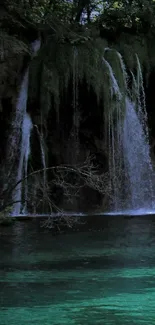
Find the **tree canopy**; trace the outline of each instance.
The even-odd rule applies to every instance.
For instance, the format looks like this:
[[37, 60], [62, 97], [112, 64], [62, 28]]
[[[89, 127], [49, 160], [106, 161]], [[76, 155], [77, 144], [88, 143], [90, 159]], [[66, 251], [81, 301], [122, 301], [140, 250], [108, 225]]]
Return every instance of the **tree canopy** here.
[[[42, 92], [46, 95], [41, 97], [41, 101], [45, 107], [44, 97], [48, 99], [47, 92], [50, 92], [54, 98], [55, 104], [59, 106], [59, 102], [60, 92], [62, 85], [67, 87], [71, 77], [74, 73], [75, 63], [75, 46], [78, 51], [78, 76], [79, 80], [86, 79], [88, 85], [91, 84], [99, 97], [103, 92], [101, 84], [103, 79], [100, 67], [104, 50], [109, 45], [117, 49], [122, 55], [129, 70], [134, 71], [135, 67], [135, 54], [137, 53], [143, 68], [144, 67], [149, 74], [149, 67], [151, 59], [150, 50], [153, 52], [154, 42], [148, 43], [148, 39], [154, 39], [155, 27], [155, 0], [121, 0], [117, 1], [111, 0], [107, 1], [100, 0], [3, 0], [0, 5], [0, 57], [3, 74], [7, 80], [6, 65], [2, 63], [9, 57], [22, 53], [30, 54], [30, 42], [41, 37], [41, 49], [32, 69], [32, 75], [31, 82], [34, 78], [34, 86], [31, 87], [30, 96], [35, 97], [36, 79], [36, 75], [41, 71]], [[127, 32], [128, 37], [122, 35]]]
[[[120, 28], [132, 28], [139, 33], [141, 31], [146, 32], [155, 27], [155, 0], [121, 0], [117, 1], [111, 0], [107, 1], [101, 0], [20, 0], [6, 0], [1, 3], [1, 25], [7, 28], [7, 24], [13, 24], [24, 28], [26, 25], [30, 25], [41, 31], [49, 29], [56, 31], [60, 28], [60, 26], [65, 24], [67, 29], [68, 26], [73, 26], [81, 25], [86, 27], [90, 24], [94, 25], [98, 27], [110, 28], [114, 30]], [[9, 17], [10, 23], [8, 20]]]
[[41, 103], [44, 108], [49, 106], [50, 98], [47, 94], [52, 94], [56, 106], [59, 106], [59, 101], [62, 85], [67, 88], [76, 68], [75, 65], [78, 64], [78, 75], [79, 81], [84, 79], [87, 80], [87, 84], [92, 86], [98, 98], [103, 94], [103, 74], [105, 80], [105, 72], [103, 68], [102, 56], [104, 56], [104, 49], [109, 46], [113, 47], [121, 53], [128, 69], [132, 71], [136, 68], [135, 54], [137, 54], [144, 69], [145, 69], [149, 75], [150, 64], [155, 65], [154, 60], [155, 47], [154, 42], [149, 40], [154, 39], [155, 27], [155, 0], [122, 0], [118, 1], [110, 0], [108, 1], [100, 0], [3, 0], [0, 6], [0, 54], [2, 78], [7, 80], [6, 65], [2, 63], [9, 57], [22, 53], [30, 54], [30, 42], [41, 37], [41, 49], [38, 56], [32, 64], [32, 74], [30, 82], [31, 86], [29, 96], [33, 99], [38, 94], [36, 80], [39, 80], [42, 85]]

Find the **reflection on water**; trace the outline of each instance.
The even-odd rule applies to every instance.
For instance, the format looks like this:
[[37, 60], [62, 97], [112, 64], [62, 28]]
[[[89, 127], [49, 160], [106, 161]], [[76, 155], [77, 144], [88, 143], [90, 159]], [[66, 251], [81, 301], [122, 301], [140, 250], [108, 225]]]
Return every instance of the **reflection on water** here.
[[40, 228], [36, 222], [17, 222], [14, 226], [6, 228], [0, 228], [0, 286], [1, 290], [0, 299], [0, 325], [30, 325], [86, 325], [103, 324], [113, 325], [142, 324], [153, 325], [155, 318], [155, 216], [128, 219], [119, 217], [95, 217], [96, 229], [91, 226], [79, 233], [62, 234], [54, 237], [50, 231]]

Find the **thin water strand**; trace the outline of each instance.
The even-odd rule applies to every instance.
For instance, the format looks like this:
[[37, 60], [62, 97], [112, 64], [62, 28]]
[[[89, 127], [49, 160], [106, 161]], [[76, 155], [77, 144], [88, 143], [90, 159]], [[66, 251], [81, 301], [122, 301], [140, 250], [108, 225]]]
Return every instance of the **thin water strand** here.
[[44, 196], [46, 191], [47, 185], [47, 169], [46, 160], [44, 147], [44, 143], [43, 134], [41, 133], [40, 132], [37, 125], [35, 125], [37, 132], [40, 145], [41, 159], [41, 161], [43, 169], [43, 211], [44, 213], [44, 209], [45, 197]]

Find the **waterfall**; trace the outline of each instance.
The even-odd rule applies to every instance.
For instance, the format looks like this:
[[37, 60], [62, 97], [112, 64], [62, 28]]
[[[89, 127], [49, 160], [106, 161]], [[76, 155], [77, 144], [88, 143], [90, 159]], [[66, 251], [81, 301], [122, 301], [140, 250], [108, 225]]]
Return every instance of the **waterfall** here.
[[[16, 181], [17, 185], [13, 194], [13, 201], [16, 202], [14, 205], [12, 213], [14, 215], [19, 215], [21, 211], [25, 213], [27, 212], [27, 201], [28, 197], [27, 182], [27, 178], [28, 162], [30, 151], [30, 136], [33, 125], [30, 116], [25, 112], [23, 118], [22, 133], [22, 137], [20, 149], [20, 156], [19, 160], [18, 171]], [[23, 209], [22, 206], [22, 199], [24, 203]], [[24, 190], [22, 194], [22, 189], [24, 186]], [[20, 181], [23, 179], [23, 182]], [[23, 198], [22, 196], [23, 193]]]
[[25, 115], [27, 99], [28, 83], [28, 81], [29, 69], [27, 69], [23, 79], [22, 82], [19, 93], [19, 95], [16, 106], [15, 114], [14, 114], [11, 126], [11, 129], [8, 141], [7, 156], [7, 160], [11, 160], [11, 162], [14, 158], [14, 157], [18, 155], [19, 148], [21, 135], [21, 131], [23, 122], [23, 116]]
[[111, 209], [115, 211], [119, 211], [123, 209], [149, 209], [153, 207], [154, 201], [154, 195], [152, 185], [153, 173], [150, 155], [149, 140], [147, 121], [147, 115], [145, 101], [145, 94], [142, 73], [140, 63], [137, 55], [136, 54], [137, 69], [137, 73], [136, 77], [131, 71], [132, 81], [132, 89], [128, 89], [128, 80], [126, 70], [121, 55], [115, 50], [106, 49], [106, 64], [109, 70], [109, 77], [111, 81], [111, 95], [112, 91], [120, 95], [114, 98], [112, 94], [109, 101], [110, 106], [108, 110], [108, 124], [107, 128], [109, 153], [109, 175], [112, 188], [113, 196], [111, 204]]
[[135, 108], [135, 104], [127, 98], [126, 101], [126, 112], [124, 120], [122, 136], [123, 145], [124, 163], [124, 168], [126, 175], [125, 191], [126, 195], [128, 194], [126, 201], [126, 208], [131, 208], [135, 209], [140, 208], [151, 208], [153, 203], [152, 186], [151, 179], [153, 178], [153, 174], [149, 152], [149, 144], [148, 144], [145, 132], [147, 128], [146, 124], [145, 130], [139, 118]]
[[[30, 153], [30, 139], [31, 131], [33, 126], [32, 123], [31, 118], [27, 112], [28, 85], [29, 75], [29, 66], [26, 71], [20, 88], [19, 95], [17, 101], [15, 113], [12, 124], [12, 130], [10, 138], [8, 152], [8, 157], [13, 157], [15, 153], [18, 154], [18, 160], [15, 181], [16, 186], [12, 194], [12, 199], [14, 203], [12, 213], [14, 215], [19, 215], [21, 212], [26, 213], [27, 209], [28, 189], [27, 179], [28, 165], [28, 161]], [[40, 47], [40, 40], [37, 40], [32, 43], [31, 47], [32, 51], [32, 55], [35, 56]], [[22, 207], [22, 202], [25, 204]]]
[[[31, 129], [30, 124], [31, 126], [31, 123], [26, 121], [31, 119], [26, 115], [27, 99], [28, 87], [29, 69], [27, 69], [23, 79], [19, 93], [19, 95], [16, 106], [16, 110], [12, 125], [12, 129], [13, 131], [11, 135], [12, 140], [10, 144], [9, 151], [10, 149], [10, 156], [13, 156], [14, 152], [19, 152], [19, 159], [16, 179], [15, 180], [16, 186], [12, 196], [13, 200], [13, 202], [17, 202], [13, 205], [13, 209], [12, 213], [15, 214], [19, 214], [21, 210], [22, 190], [22, 182], [20, 182], [23, 177], [23, 168], [24, 166], [26, 170], [26, 166], [27, 162], [26, 161], [28, 148], [26, 147], [25, 147], [27, 139], [29, 139], [29, 135], [28, 133]], [[22, 165], [25, 163], [25, 166]], [[26, 135], [26, 140], [25, 138]]]

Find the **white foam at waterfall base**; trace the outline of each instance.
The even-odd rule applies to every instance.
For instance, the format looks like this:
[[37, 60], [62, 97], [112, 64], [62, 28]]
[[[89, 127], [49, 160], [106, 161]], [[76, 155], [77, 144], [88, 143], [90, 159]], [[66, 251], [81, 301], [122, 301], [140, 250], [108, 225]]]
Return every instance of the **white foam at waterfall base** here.
[[132, 217], [140, 216], [155, 215], [155, 209], [148, 209], [144, 208], [140, 208], [138, 209], [131, 209], [116, 211], [104, 212], [103, 215], [112, 216], [134, 216]]

